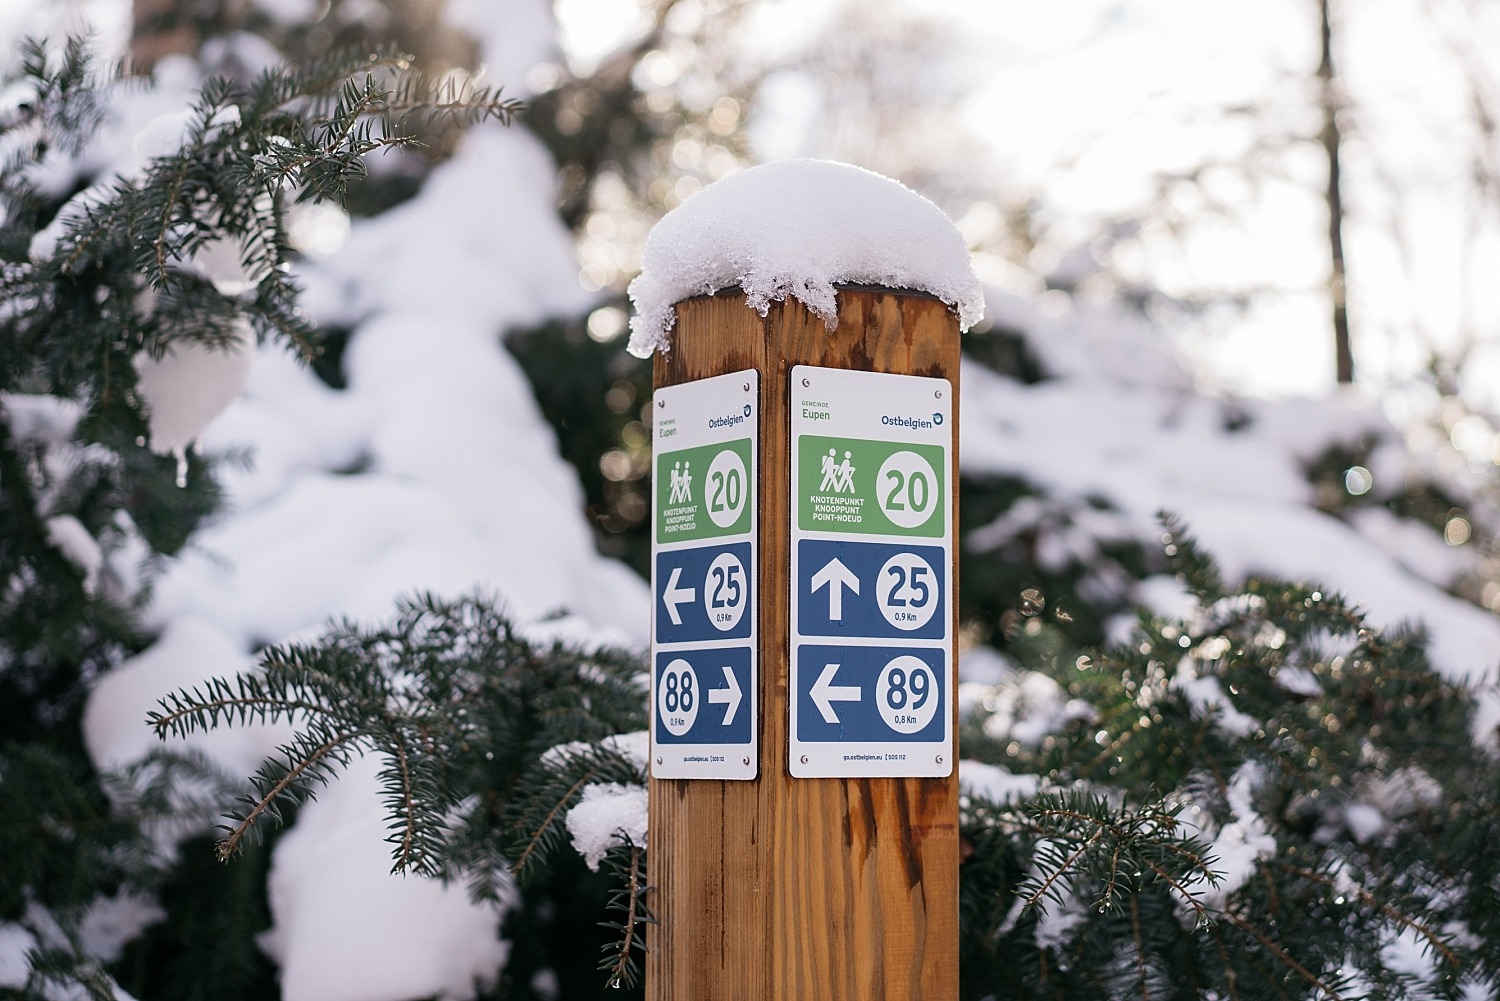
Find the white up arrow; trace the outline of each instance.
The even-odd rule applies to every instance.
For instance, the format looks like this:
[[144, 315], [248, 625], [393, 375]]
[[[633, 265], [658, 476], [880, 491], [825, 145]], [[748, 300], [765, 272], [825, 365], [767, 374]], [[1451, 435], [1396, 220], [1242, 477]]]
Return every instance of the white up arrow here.
[[730, 666], [722, 666], [729, 687], [720, 689], [710, 689], [708, 693], [708, 700], [710, 704], [727, 704], [728, 707], [721, 725], [727, 726], [732, 723], [742, 699], [742, 691]]
[[842, 608], [843, 588], [847, 586], [854, 594], [859, 594], [859, 582], [857, 576], [844, 565], [838, 558], [834, 558], [815, 574], [811, 579], [811, 591], [815, 592], [826, 586], [829, 593], [829, 618], [833, 621], [840, 621], [842, 617]]
[[836, 724], [840, 721], [832, 706], [835, 701], [850, 701], [857, 702], [861, 700], [861, 689], [857, 686], [835, 686], [830, 684], [840, 665], [831, 663], [824, 667], [819, 677], [810, 690], [810, 695], [826, 723]]
[[681, 626], [681, 617], [678, 607], [679, 603], [688, 602], [696, 601], [696, 588], [681, 588], [677, 586], [682, 573], [682, 566], [673, 568], [667, 584], [663, 594], [663, 601], [673, 625]]

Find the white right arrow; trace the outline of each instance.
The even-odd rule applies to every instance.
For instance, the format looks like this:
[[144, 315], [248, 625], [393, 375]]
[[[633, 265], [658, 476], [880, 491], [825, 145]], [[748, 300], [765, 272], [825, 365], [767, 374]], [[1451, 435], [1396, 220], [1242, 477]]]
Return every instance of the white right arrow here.
[[826, 723], [836, 724], [840, 721], [832, 706], [835, 701], [861, 701], [861, 689], [857, 686], [834, 686], [830, 683], [841, 665], [830, 663], [824, 667], [819, 677], [810, 690], [810, 695]]
[[829, 618], [833, 621], [840, 621], [842, 617], [842, 606], [843, 588], [847, 586], [855, 594], [859, 594], [859, 582], [857, 576], [836, 557], [811, 577], [811, 591], [815, 592], [826, 586], [829, 593]]
[[732, 723], [743, 697], [741, 689], [730, 665], [722, 666], [729, 687], [720, 689], [710, 689], [708, 693], [708, 700], [710, 704], [727, 704], [728, 707], [721, 725], [727, 726]]
[[667, 584], [663, 594], [663, 600], [672, 623], [679, 626], [682, 624], [678, 605], [684, 602], [692, 602], [696, 600], [696, 588], [681, 588], [677, 586], [682, 573], [682, 566], [673, 568]]

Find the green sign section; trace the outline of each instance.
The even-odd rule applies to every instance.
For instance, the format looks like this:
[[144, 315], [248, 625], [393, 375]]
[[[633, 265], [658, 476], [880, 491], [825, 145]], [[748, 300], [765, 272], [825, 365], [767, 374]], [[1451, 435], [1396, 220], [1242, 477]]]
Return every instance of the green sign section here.
[[655, 474], [657, 495], [656, 536], [658, 544], [707, 539], [750, 532], [751, 492], [751, 441], [747, 438], [703, 446], [657, 453]]
[[798, 438], [798, 527], [805, 531], [865, 533], [915, 537], [942, 537], [945, 525], [946, 485], [943, 447], [935, 445], [803, 435]]

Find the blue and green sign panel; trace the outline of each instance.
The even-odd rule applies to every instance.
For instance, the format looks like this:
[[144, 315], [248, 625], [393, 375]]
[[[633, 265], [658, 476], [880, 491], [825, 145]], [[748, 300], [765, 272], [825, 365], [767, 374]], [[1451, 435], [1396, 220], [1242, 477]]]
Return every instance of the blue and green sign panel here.
[[658, 779], [754, 779], [758, 768], [757, 600], [757, 471], [760, 410], [758, 372], [750, 370], [658, 389], [652, 407], [654, 452], [652, 578], [654, 599], [652, 637], [651, 772]]
[[952, 385], [945, 379], [798, 366], [791, 373], [791, 547], [790, 772], [797, 777], [936, 777], [950, 775], [954, 763], [952, 629], [953, 616]]

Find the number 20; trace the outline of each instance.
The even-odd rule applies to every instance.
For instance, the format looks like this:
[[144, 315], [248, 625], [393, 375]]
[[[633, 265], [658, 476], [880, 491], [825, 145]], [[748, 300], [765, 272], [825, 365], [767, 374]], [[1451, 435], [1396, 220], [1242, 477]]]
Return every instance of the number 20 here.
[[930, 487], [926, 475], [919, 471], [912, 472], [908, 478], [899, 470], [890, 470], [886, 475], [893, 485], [887, 496], [884, 506], [888, 510], [906, 510], [909, 504], [911, 510], [919, 512], [927, 507], [931, 497]]
[[710, 506], [714, 511], [735, 510], [740, 506], [743, 489], [739, 469], [730, 468], [727, 473], [716, 471], [712, 473], [713, 488]]

